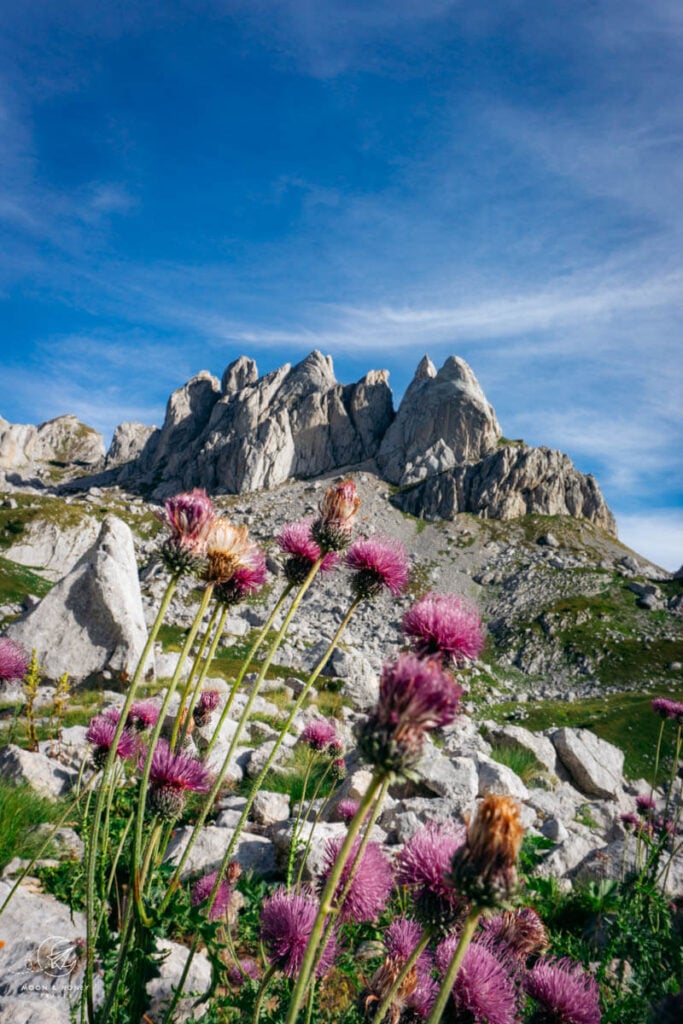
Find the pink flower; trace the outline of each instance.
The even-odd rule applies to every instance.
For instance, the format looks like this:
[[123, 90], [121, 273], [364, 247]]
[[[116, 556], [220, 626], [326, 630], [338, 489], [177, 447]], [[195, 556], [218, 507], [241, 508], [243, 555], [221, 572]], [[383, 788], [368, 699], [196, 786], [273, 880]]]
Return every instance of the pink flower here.
[[338, 743], [338, 738], [335, 725], [330, 721], [326, 719], [314, 719], [307, 724], [301, 734], [300, 738], [302, 742], [309, 745], [313, 750], [320, 751], [326, 750], [333, 744]]
[[372, 764], [382, 767], [389, 772], [405, 773], [411, 770], [420, 759], [425, 734], [452, 722], [458, 710], [462, 689], [437, 661], [423, 660], [412, 654], [401, 654], [395, 662], [385, 665], [380, 681], [379, 701], [376, 710], [369, 718], [359, 737], [359, 746], [363, 754]]
[[164, 504], [164, 511], [158, 512], [158, 517], [169, 528], [170, 534], [162, 549], [162, 556], [169, 569], [173, 572], [179, 573], [196, 570], [204, 556], [207, 534], [215, 516], [215, 510], [212, 502], [204, 490], [195, 488], [190, 492], [182, 493], [166, 500]]
[[673, 720], [677, 720], [679, 724], [683, 723], [683, 703], [671, 700], [664, 697], [658, 697], [652, 700], [652, 709], [663, 718], [667, 718]]
[[578, 964], [564, 958], [559, 960], [546, 959], [538, 961], [526, 978], [524, 986], [529, 995], [539, 1004], [542, 1020], [548, 1024], [599, 1024], [601, 1018], [598, 983]]
[[357, 494], [354, 482], [348, 478], [327, 490], [320, 504], [320, 516], [312, 524], [312, 537], [319, 544], [322, 551], [339, 551], [345, 549], [349, 544], [353, 530], [353, 523], [360, 504], [360, 499]]
[[23, 679], [29, 664], [29, 658], [22, 645], [7, 637], [0, 637], [0, 682]]
[[656, 801], [650, 796], [641, 794], [636, 797], [636, 805], [638, 813], [643, 816], [651, 817], [656, 808]]
[[258, 963], [251, 957], [240, 958], [238, 962], [234, 962], [228, 966], [227, 971], [228, 982], [235, 987], [241, 987], [247, 979], [255, 980], [259, 979], [261, 975], [261, 971]]
[[[209, 921], [223, 918], [228, 908], [232, 894], [232, 890], [226, 879], [222, 877], [213, 904], [208, 914]], [[214, 871], [200, 878], [193, 887], [191, 895], [191, 902], [193, 906], [198, 906], [208, 900], [215, 886], [218, 873]]]
[[230, 579], [216, 585], [214, 593], [215, 599], [223, 604], [230, 606], [240, 603], [249, 597], [256, 595], [264, 585], [268, 577], [265, 555], [257, 546], [252, 544], [241, 556], [240, 562], [235, 569]]
[[[366, 847], [358, 865], [353, 871], [352, 882], [340, 908], [340, 921], [373, 921], [386, 906], [393, 886], [393, 870], [379, 844], [370, 842]], [[341, 849], [343, 838], [329, 840], [326, 845], [324, 865], [321, 878], [323, 882], [329, 875]], [[334, 896], [335, 901], [340, 898], [348, 883], [360, 845], [360, 840], [356, 838], [350, 856], [344, 868]]]
[[544, 952], [548, 948], [549, 942], [547, 931], [542, 920], [536, 911], [530, 907], [522, 907], [515, 910], [506, 910], [492, 918], [486, 918], [481, 922], [485, 939], [523, 963], [531, 956]]
[[349, 821], [354, 818], [360, 806], [359, 801], [347, 798], [341, 799], [337, 805], [337, 812], [340, 818], [345, 821]]
[[360, 598], [370, 598], [376, 596], [384, 587], [394, 596], [401, 594], [407, 585], [409, 578], [409, 562], [404, 548], [398, 541], [378, 536], [356, 540], [346, 554], [344, 559], [346, 566], [353, 570], [352, 585], [354, 591]]
[[173, 754], [167, 740], [159, 739], [153, 753], [150, 771], [149, 803], [151, 811], [168, 820], [176, 818], [182, 811], [184, 804], [184, 796], [187, 791], [206, 793], [210, 788], [210, 776], [205, 766], [197, 759], [181, 754]]
[[[97, 768], [103, 767], [107, 759], [108, 754], [113, 742], [117, 726], [117, 721], [105, 716], [96, 716], [90, 721], [85, 739], [95, 747], [92, 756], [93, 762]], [[138, 739], [135, 735], [124, 728], [118, 741], [116, 751], [117, 756], [122, 760], [126, 760], [136, 755], [138, 751]]]
[[476, 659], [484, 648], [485, 636], [478, 610], [456, 595], [428, 593], [405, 613], [401, 628], [419, 657], [438, 657], [445, 663], [461, 664], [466, 661]]
[[427, 926], [445, 931], [454, 923], [465, 904], [448, 879], [454, 854], [465, 841], [465, 827], [444, 823], [428, 822], [422, 829], [418, 830], [404, 846], [398, 858], [398, 882], [411, 887], [415, 910], [419, 920]]
[[[476, 940], [469, 945], [453, 985], [452, 996], [455, 1008], [455, 1016], [451, 1019], [484, 1022], [488, 1024], [514, 1024], [517, 1020], [518, 1001], [514, 983], [504, 966], [490, 950]], [[437, 948], [435, 958], [437, 969], [442, 973], [446, 972], [457, 947], [457, 936], [453, 935], [445, 939]]]
[[217, 690], [209, 689], [203, 691], [193, 712], [193, 718], [197, 727], [202, 727], [208, 724], [213, 713], [220, 703], [220, 695]]
[[[276, 538], [278, 544], [282, 552], [291, 556], [286, 561], [284, 567], [285, 575], [288, 581], [296, 585], [301, 585], [308, 575], [313, 565], [322, 556], [320, 547], [313, 538], [311, 532], [312, 520], [306, 519], [285, 525]], [[339, 556], [334, 552], [328, 552], [324, 557], [320, 567], [320, 572], [328, 572], [335, 568], [339, 560]]]
[[[310, 893], [290, 892], [281, 887], [270, 897], [264, 900], [261, 911], [261, 938], [271, 963], [276, 965], [289, 978], [295, 977], [301, 967], [308, 942], [318, 910], [318, 901]], [[326, 973], [333, 964], [336, 954], [336, 942], [333, 936], [329, 941], [316, 970], [318, 978]]]
[[132, 726], [141, 731], [154, 726], [158, 719], [160, 711], [160, 706], [157, 701], [151, 700], [144, 700], [134, 701], [131, 706], [128, 715], [127, 724]]

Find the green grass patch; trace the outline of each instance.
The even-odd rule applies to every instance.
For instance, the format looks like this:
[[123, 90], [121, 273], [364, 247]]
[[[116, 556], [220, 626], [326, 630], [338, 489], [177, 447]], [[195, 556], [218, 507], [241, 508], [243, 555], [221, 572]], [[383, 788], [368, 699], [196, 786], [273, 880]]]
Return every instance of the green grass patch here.
[[44, 597], [49, 591], [53, 584], [34, 572], [19, 564], [0, 556], [0, 603], [15, 601], [20, 601], [26, 594], [32, 594], [40, 598]]
[[40, 836], [36, 831], [36, 826], [44, 822], [52, 822], [64, 811], [61, 804], [39, 796], [27, 785], [15, 785], [0, 778], [0, 820], [3, 824], [0, 830], [0, 870], [15, 857], [29, 859], [37, 854], [44, 841], [44, 836]]
[[[558, 727], [589, 728], [598, 736], [623, 750], [625, 755], [625, 772], [628, 777], [651, 779], [654, 770], [656, 748], [661, 720], [651, 709], [652, 693], [614, 693], [601, 698], [591, 698], [569, 702], [555, 701], [534, 702], [523, 706], [528, 713], [523, 722], [523, 726], [533, 731], [539, 731], [553, 726]], [[666, 723], [660, 761], [659, 782], [668, 775], [674, 751], [675, 730], [672, 723]], [[491, 716], [502, 722], [521, 707], [514, 701], [499, 704], [489, 710]], [[666, 694], [673, 700], [683, 700], [683, 686], [671, 688]]]
[[532, 752], [518, 747], [503, 743], [494, 744], [490, 755], [493, 760], [511, 769], [527, 786], [539, 783], [547, 777], [547, 772]]

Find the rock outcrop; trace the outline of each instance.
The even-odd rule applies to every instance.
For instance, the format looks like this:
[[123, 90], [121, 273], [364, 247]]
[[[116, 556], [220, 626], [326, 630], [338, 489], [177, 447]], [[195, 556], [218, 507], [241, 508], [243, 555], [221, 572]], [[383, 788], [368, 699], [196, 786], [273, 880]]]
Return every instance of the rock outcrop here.
[[292, 368], [289, 363], [259, 379], [254, 361], [242, 357], [228, 366], [221, 381], [204, 371], [171, 396], [163, 428], [150, 438], [138, 461], [122, 478], [122, 482], [132, 479], [155, 488], [155, 495], [161, 497], [182, 488], [200, 485], [215, 493], [241, 493], [276, 486], [291, 477], [313, 477], [342, 466], [358, 463], [374, 456], [393, 417], [391, 394], [385, 371], [372, 371], [356, 384], [345, 386], [337, 383], [330, 358], [316, 351]]
[[[260, 377], [255, 361], [243, 355], [227, 366], [220, 380], [204, 370], [171, 395], [161, 429], [125, 422], [118, 427], [104, 463], [100, 437], [70, 416], [33, 428], [0, 424], [0, 469], [26, 481], [40, 475], [36, 467], [47, 466], [57, 484], [74, 477], [74, 466], [91, 472], [68, 488], [118, 485], [160, 499], [187, 488], [204, 487], [212, 494], [238, 494], [273, 488], [292, 478], [309, 479], [374, 460], [383, 479], [402, 488], [393, 501], [402, 510], [426, 519], [451, 519], [463, 511], [494, 519], [512, 519], [532, 513], [582, 517], [616, 536], [615, 522], [594, 479], [577, 471], [568, 457], [557, 451], [504, 441], [497, 418], [471, 368], [460, 357], [449, 356], [439, 371], [425, 355], [395, 414], [386, 371], [371, 371], [357, 383], [343, 386], [336, 380], [331, 358], [315, 351], [293, 367], [289, 363]], [[57, 455], [75, 460], [72, 465], [58, 462]]]
[[75, 683], [107, 671], [131, 676], [142, 653], [147, 637], [132, 536], [126, 524], [112, 515], [105, 517], [97, 541], [82, 557], [68, 574], [29, 612], [8, 628], [7, 634], [30, 650], [35, 649], [47, 679], [56, 680], [65, 672]]
[[105, 450], [101, 435], [72, 415], [64, 415], [38, 425], [12, 424], [0, 417], [0, 481], [3, 477], [10, 483], [39, 483], [50, 484], [93, 471], [100, 466], [104, 458]]
[[527, 514], [566, 515], [585, 519], [616, 536], [616, 522], [605, 502], [595, 479], [576, 470], [570, 458], [559, 451], [546, 448], [533, 448], [518, 444], [508, 444], [474, 464], [461, 466], [428, 478], [413, 488], [393, 497], [393, 503], [403, 511], [427, 519], [451, 519], [458, 513], [467, 512], [493, 519], [510, 520]]
[[494, 450], [502, 434], [493, 409], [487, 400], [472, 370], [464, 360], [454, 356], [448, 358], [439, 373], [426, 355], [420, 363], [399, 407], [396, 417], [384, 436], [377, 455], [377, 462], [382, 475], [392, 484], [407, 485], [460, 465], [478, 461], [485, 455]]

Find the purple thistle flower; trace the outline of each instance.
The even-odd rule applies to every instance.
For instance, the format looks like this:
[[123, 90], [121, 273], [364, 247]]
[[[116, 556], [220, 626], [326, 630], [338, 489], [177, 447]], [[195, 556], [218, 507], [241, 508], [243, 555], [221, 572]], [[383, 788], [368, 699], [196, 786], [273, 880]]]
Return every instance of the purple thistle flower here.
[[328, 489], [319, 506], [320, 514], [312, 525], [312, 536], [324, 552], [344, 550], [349, 544], [353, 530], [353, 523], [361, 502], [356, 490], [354, 482], [350, 479], [346, 479]]
[[671, 700], [664, 697], [658, 697], [653, 699], [651, 705], [654, 712], [666, 719], [677, 720], [679, 724], [683, 724], [683, 703]]
[[211, 500], [203, 489], [194, 488], [191, 492], [182, 493], [166, 500], [164, 504], [164, 510], [157, 513], [158, 518], [168, 527], [170, 534], [162, 549], [162, 556], [170, 570], [178, 573], [196, 570], [205, 554], [207, 535], [215, 516], [215, 510]]
[[475, 607], [456, 595], [428, 593], [411, 607], [405, 614], [402, 623], [402, 629], [416, 653], [421, 657], [438, 657], [445, 664], [452, 663], [459, 664], [475, 659], [480, 655], [485, 643], [485, 636], [479, 612]]
[[564, 958], [556, 961], [551, 959], [539, 960], [526, 978], [524, 984], [526, 991], [539, 1005], [539, 1011], [532, 1019], [541, 1021], [545, 1024], [599, 1024], [601, 1017], [599, 1005], [599, 990], [597, 982], [578, 964]]
[[380, 681], [378, 705], [361, 732], [358, 745], [368, 761], [386, 771], [401, 774], [411, 771], [420, 758], [425, 734], [452, 722], [458, 710], [462, 689], [437, 661], [425, 661], [412, 654], [401, 654], [396, 661], [384, 667]]
[[[342, 904], [339, 909], [340, 921], [375, 921], [378, 915], [386, 906], [393, 887], [393, 870], [380, 845], [370, 841], [365, 849], [359, 863], [353, 872], [352, 881]], [[323, 883], [329, 875], [342, 847], [343, 838], [330, 839], [326, 844], [324, 864], [321, 879]], [[351, 854], [344, 868], [334, 896], [335, 901], [339, 899], [347, 886], [360, 845], [358, 837], [353, 845]]]
[[359, 801], [348, 798], [344, 798], [339, 801], [336, 808], [339, 816], [343, 821], [351, 821], [360, 807]]
[[209, 689], [203, 691], [193, 712], [193, 718], [196, 725], [200, 728], [208, 724], [213, 713], [220, 703], [220, 695], [218, 691], [213, 689]]
[[[209, 921], [223, 918], [229, 906], [232, 893], [232, 889], [224, 877], [222, 878], [219, 885], [213, 905], [209, 911], [208, 915]], [[200, 878], [192, 888], [191, 897], [192, 906], [198, 906], [208, 900], [212, 893], [216, 882], [218, 873], [214, 871]]]
[[[96, 716], [90, 721], [86, 736], [86, 740], [94, 746], [92, 757], [93, 762], [97, 768], [103, 767], [114, 739], [119, 714], [115, 720], [109, 717]], [[123, 760], [127, 760], [137, 754], [139, 745], [137, 736], [124, 728], [118, 741], [116, 750], [117, 756]]]
[[[296, 585], [301, 585], [308, 575], [314, 563], [320, 558], [321, 552], [320, 547], [313, 538], [311, 533], [312, 519], [305, 519], [290, 524], [286, 524], [276, 538], [277, 543], [282, 551], [290, 556], [286, 561], [284, 567], [285, 575], [288, 581]], [[327, 572], [333, 570], [338, 563], [339, 557], [336, 552], [329, 552], [324, 556], [319, 572]]]
[[384, 587], [394, 596], [400, 595], [407, 585], [409, 578], [409, 562], [403, 545], [394, 540], [378, 536], [357, 540], [349, 549], [344, 559], [346, 566], [353, 570], [352, 587], [357, 596], [361, 598], [370, 598], [376, 596]]
[[[294, 977], [300, 970], [305, 952], [318, 910], [318, 900], [309, 893], [291, 892], [281, 888], [264, 901], [261, 910], [261, 938], [271, 962], [288, 977]], [[316, 970], [316, 975], [320, 977], [327, 972], [334, 962], [336, 954], [336, 940], [333, 935], [329, 941]]]
[[21, 644], [7, 637], [0, 637], [0, 682], [8, 681], [23, 678], [29, 666], [29, 657]]
[[486, 943], [491, 942], [494, 948], [499, 947], [506, 953], [523, 963], [531, 956], [545, 951], [549, 944], [547, 931], [543, 922], [538, 913], [532, 907], [522, 907], [515, 910], [506, 910], [491, 918], [487, 918], [482, 921], [483, 938]]
[[[488, 1024], [514, 1024], [517, 1019], [518, 1001], [514, 983], [502, 962], [485, 946], [475, 941], [468, 946], [453, 986], [452, 995], [456, 1013], [453, 1019], [480, 1022]], [[441, 973], [445, 973], [454, 955], [458, 940], [457, 936], [453, 935], [443, 940], [436, 949], [435, 960], [437, 968]]]
[[[423, 929], [417, 922], [406, 917], [400, 917], [392, 921], [385, 933], [384, 940], [388, 955], [404, 962], [408, 960], [423, 936]], [[419, 956], [416, 964], [418, 971], [428, 975], [432, 967], [432, 957], [426, 948]]]
[[237, 963], [233, 962], [227, 969], [227, 976], [229, 983], [235, 987], [240, 987], [249, 979], [254, 980], [258, 980], [262, 974], [258, 962], [251, 957], [245, 957], [240, 959]]
[[309, 745], [313, 750], [320, 751], [328, 749], [333, 742], [338, 741], [336, 726], [330, 721], [326, 719], [314, 719], [308, 723], [302, 732], [300, 738], [302, 742]]
[[[393, 921], [387, 930], [385, 937], [387, 956], [372, 978], [369, 991], [365, 995], [364, 1002], [366, 1009], [381, 1002], [393, 988], [401, 972], [422, 937], [422, 930], [417, 923], [406, 918], [400, 918]], [[403, 1018], [403, 1010], [412, 1010], [420, 1017], [427, 1017], [435, 996], [436, 988], [431, 978], [432, 956], [424, 949], [393, 995], [387, 1019], [395, 1022]]]
[[215, 587], [214, 594], [217, 601], [228, 606], [233, 606], [258, 593], [265, 583], [268, 575], [265, 556], [261, 549], [252, 544], [241, 556], [240, 564], [236, 567], [230, 579], [220, 583]]
[[160, 706], [158, 702], [150, 699], [135, 701], [131, 704], [127, 718], [127, 724], [132, 726], [140, 731], [153, 727], [158, 720], [160, 712]]
[[181, 813], [184, 803], [185, 791], [204, 793], [210, 789], [210, 776], [205, 766], [197, 759], [181, 754], [174, 754], [166, 740], [159, 739], [153, 753], [150, 771], [149, 801], [152, 812], [167, 820], [173, 820]]
[[425, 827], [418, 830], [404, 846], [398, 858], [398, 883], [410, 886], [413, 891], [415, 911], [420, 921], [429, 927], [447, 930], [455, 921], [464, 907], [463, 899], [448, 881], [454, 854], [465, 842], [465, 827], [444, 823], [428, 822]]
[[636, 797], [636, 806], [639, 814], [646, 817], [651, 817], [656, 808], [656, 801], [650, 796], [641, 794]]
[[638, 816], [632, 812], [630, 812], [621, 814], [620, 820], [626, 830], [637, 829], [640, 825], [640, 820]]

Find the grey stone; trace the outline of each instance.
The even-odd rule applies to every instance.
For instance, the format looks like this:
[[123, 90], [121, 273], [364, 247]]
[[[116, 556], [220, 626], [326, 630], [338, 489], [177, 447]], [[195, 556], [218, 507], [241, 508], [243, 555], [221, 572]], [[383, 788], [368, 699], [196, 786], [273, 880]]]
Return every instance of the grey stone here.
[[68, 793], [77, 780], [79, 774], [76, 770], [38, 752], [28, 751], [11, 744], [0, 749], [0, 777], [16, 784], [25, 783], [40, 795], [52, 799], [56, 799]]
[[253, 821], [264, 827], [290, 819], [290, 798], [288, 794], [260, 790], [255, 796], [251, 808], [251, 817]]
[[492, 793], [495, 794], [512, 796], [522, 800], [528, 798], [528, 790], [518, 775], [507, 766], [499, 763], [482, 755], [478, 755], [476, 761], [476, 768], [478, 772], [478, 796], [482, 797]]
[[[187, 947], [167, 939], [160, 939], [157, 943], [158, 963], [159, 975], [148, 982], [146, 989], [150, 1002], [147, 1015], [152, 1021], [161, 1020], [182, 977], [189, 951]], [[198, 951], [194, 955], [183, 988], [183, 995], [179, 1001], [173, 1019], [180, 1024], [185, 1021], [198, 1019], [206, 1013], [203, 1005], [193, 1008], [196, 998], [207, 993], [211, 982], [211, 965], [204, 952]]]
[[[208, 825], [203, 828], [191, 850], [186, 864], [181, 874], [183, 880], [197, 874], [204, 874], [218, 869], [233, 833], [231, 829]], [[244, 871], [253, 870], [258, 874], [269, 875], [275, 871], [275, 850], [272, 842], [267, 838], [249, 833], [244, 831], [240, 836], [232, 859], [236, 860]], [[168, 847], [165, 860], [177, 866], [188, 844], [193, 829], [189, 826], [185, 826], [175, 830]]]
[[67, 480], [99, 467], [104, 458], [104, 445], [101, 435], [72, 415], [64, 415], [37, 425], [11, 424], [0, 416], [0, 479], [4, 473], [27, 483], [50, 483]]
[[[66, 672], [74, 683], [109, 670], [130, 677], [134, 672], [146, 642], [147, 636], [131, 532], [127, 525], [110, 514], [104, 519], [97, 541], [81, 558], [70, 572], [42, 600], [38, 606], [9, 627], [7, 634], [29, 649], [35, 649], [47, 679], [56, 680]], [[146, 670], [153, 673], [153, 663], [150, 659]]]
[[622, 789], [624, 754], [620, 749], [598, 738], [591, 730], [563, 728], [552, 733], [551, 739], [563, 764], [579, 789], [586, 794], [609, 799], [617, 799]]
[[501, 725], [494, 722], [485, 722], [485, 730], [487, 735], [502, 745], [518, 749], [532, 754], [548, 773], [557, 776], [559, 764], [558, 756], [555, 748], [548, 737], [531, 731], [520, 726], [507, 724]]

